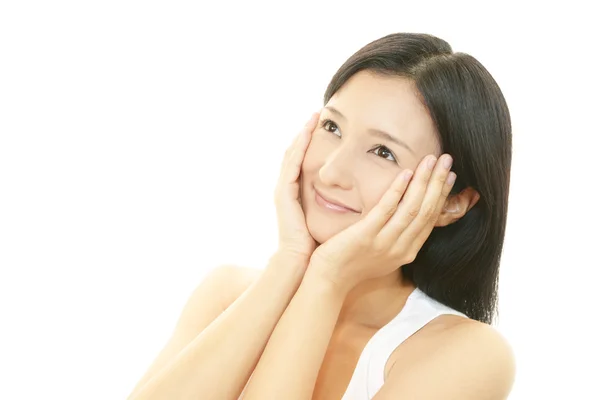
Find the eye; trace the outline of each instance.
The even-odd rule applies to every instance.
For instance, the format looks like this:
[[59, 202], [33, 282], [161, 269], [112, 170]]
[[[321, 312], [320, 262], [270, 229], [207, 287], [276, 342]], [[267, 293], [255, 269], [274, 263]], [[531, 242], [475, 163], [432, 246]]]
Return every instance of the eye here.
[[380, 157], [393, 162], [397, 162], [397, 160], [393, 153], [390, 149], [385, 146], [381, 145], [378, 145], [373, 149], [369, 151]]
[[325, 129], [328, 132], [332, 133], [337, 136], [340, 137], [341, 137], [341, 132], [340, 134], [336, 134], [335, 132], [331, 130], [332, 127], [335, 131], [335, 129], [339, 129], [335, 123], [332, 120], [328, 119], [324, 119], [321, 123], [321, 127]]

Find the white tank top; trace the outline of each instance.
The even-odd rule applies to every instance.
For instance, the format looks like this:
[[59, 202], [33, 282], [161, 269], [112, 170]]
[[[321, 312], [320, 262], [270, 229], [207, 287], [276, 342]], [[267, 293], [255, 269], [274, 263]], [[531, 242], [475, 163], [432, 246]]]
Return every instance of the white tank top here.
[[[399, 345], [429, 322], [438, 316], [446, 314], [452, 314], [466, 317], [466, 315], [440, 303], [425, 294], [417, 287], [408, 297], [404, 306], [399, 313], [391, 321], [376, 332], [366, 345], [360, 356], [353, 374], [342, 400], [371, 400], [383, 385], [384, 381], [385, 366], [391, 354]], [[247, 386], [247, 384], [239, 398], [240, 400]]]
[[446, 314], [452, 314], [465, 317], [467, 316], [435, 300], [417, 288], [409, 296], [403, 308], [391, 321], [379, 330], [375, 334], [368, 342], [360, 356], [353, 374], [342, 400], [371, 400], [384, 384], [385, 366], [391, 354], [399, 345], [429, 322], [438, 316]]

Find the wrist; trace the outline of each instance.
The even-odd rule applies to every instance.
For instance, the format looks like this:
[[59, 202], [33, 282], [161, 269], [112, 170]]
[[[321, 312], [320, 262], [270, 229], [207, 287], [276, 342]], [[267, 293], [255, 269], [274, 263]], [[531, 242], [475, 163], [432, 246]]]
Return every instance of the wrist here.
[[311, 263], [308, 268], [304, 276], [302, 283], [308, 285], [316, 287], [320, 290], [329, 293], [334, 296], [345, 298], [353, 287], [349, 282], [333, 277], [324, 269], [319, 268], [318, 266]]
[[269, 265], [277, 265], [288, 270], [296, 271], [304, 275], [310, 259], [303, 255], [282, 250], [278, 250], [272, 254], [269, 260]]
[[318, 273], [312, 272], [308, 269], [302, 280], [298, 291], [311, 293], [311, 297], [315, 297], [319, 299], [320, 307], [337, 307], [341, 308], [347, 296], [348, 292], [347, 288], [337, 283]]
[[300, 259], [304, 260], [308, 262], [311, 256], [315, 249], [303, 245], [293, 244], [282, 242], [280, 242], [276, 248], [275, 253]]

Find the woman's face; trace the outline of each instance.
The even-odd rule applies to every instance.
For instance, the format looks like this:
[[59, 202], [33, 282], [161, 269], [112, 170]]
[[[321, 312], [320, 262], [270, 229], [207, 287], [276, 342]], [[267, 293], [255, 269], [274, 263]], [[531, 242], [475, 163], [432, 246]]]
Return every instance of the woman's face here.
[[[414, 170], [422, 159], [429, 154], [441, 155], [434, 125], [427, 111], [418, 98], [412, 81], [404, 78], [379, 76], [367, 71], [361, 71], [349, 79], [332, 97], [323, 109], [302, 165], [302, 202], [309, 232], [318, 243], [322, 243], [365, 216], [379, 201], [398, 173], [407, 168]], [[335, 208], [322, 199], [343, 205], [348, 208]]]

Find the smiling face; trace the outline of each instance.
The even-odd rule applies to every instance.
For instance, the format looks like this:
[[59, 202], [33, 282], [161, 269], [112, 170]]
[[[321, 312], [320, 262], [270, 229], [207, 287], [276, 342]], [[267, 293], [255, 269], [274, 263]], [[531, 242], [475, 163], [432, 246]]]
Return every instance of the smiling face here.
[[381, 76], [368, 71], [362, 71], [352, 76], [332, 97], [323, 109], [302, 165], [302, 202], [309, 232], [318, 243], [322, 243], [359, 220], [377, 204], [398, 173], [408, 168], [414, 170], [422, 159], [429, 154], [441, 155], [434, 124], [424, 106], [420, 101], [413, 83], [408, 78]]

